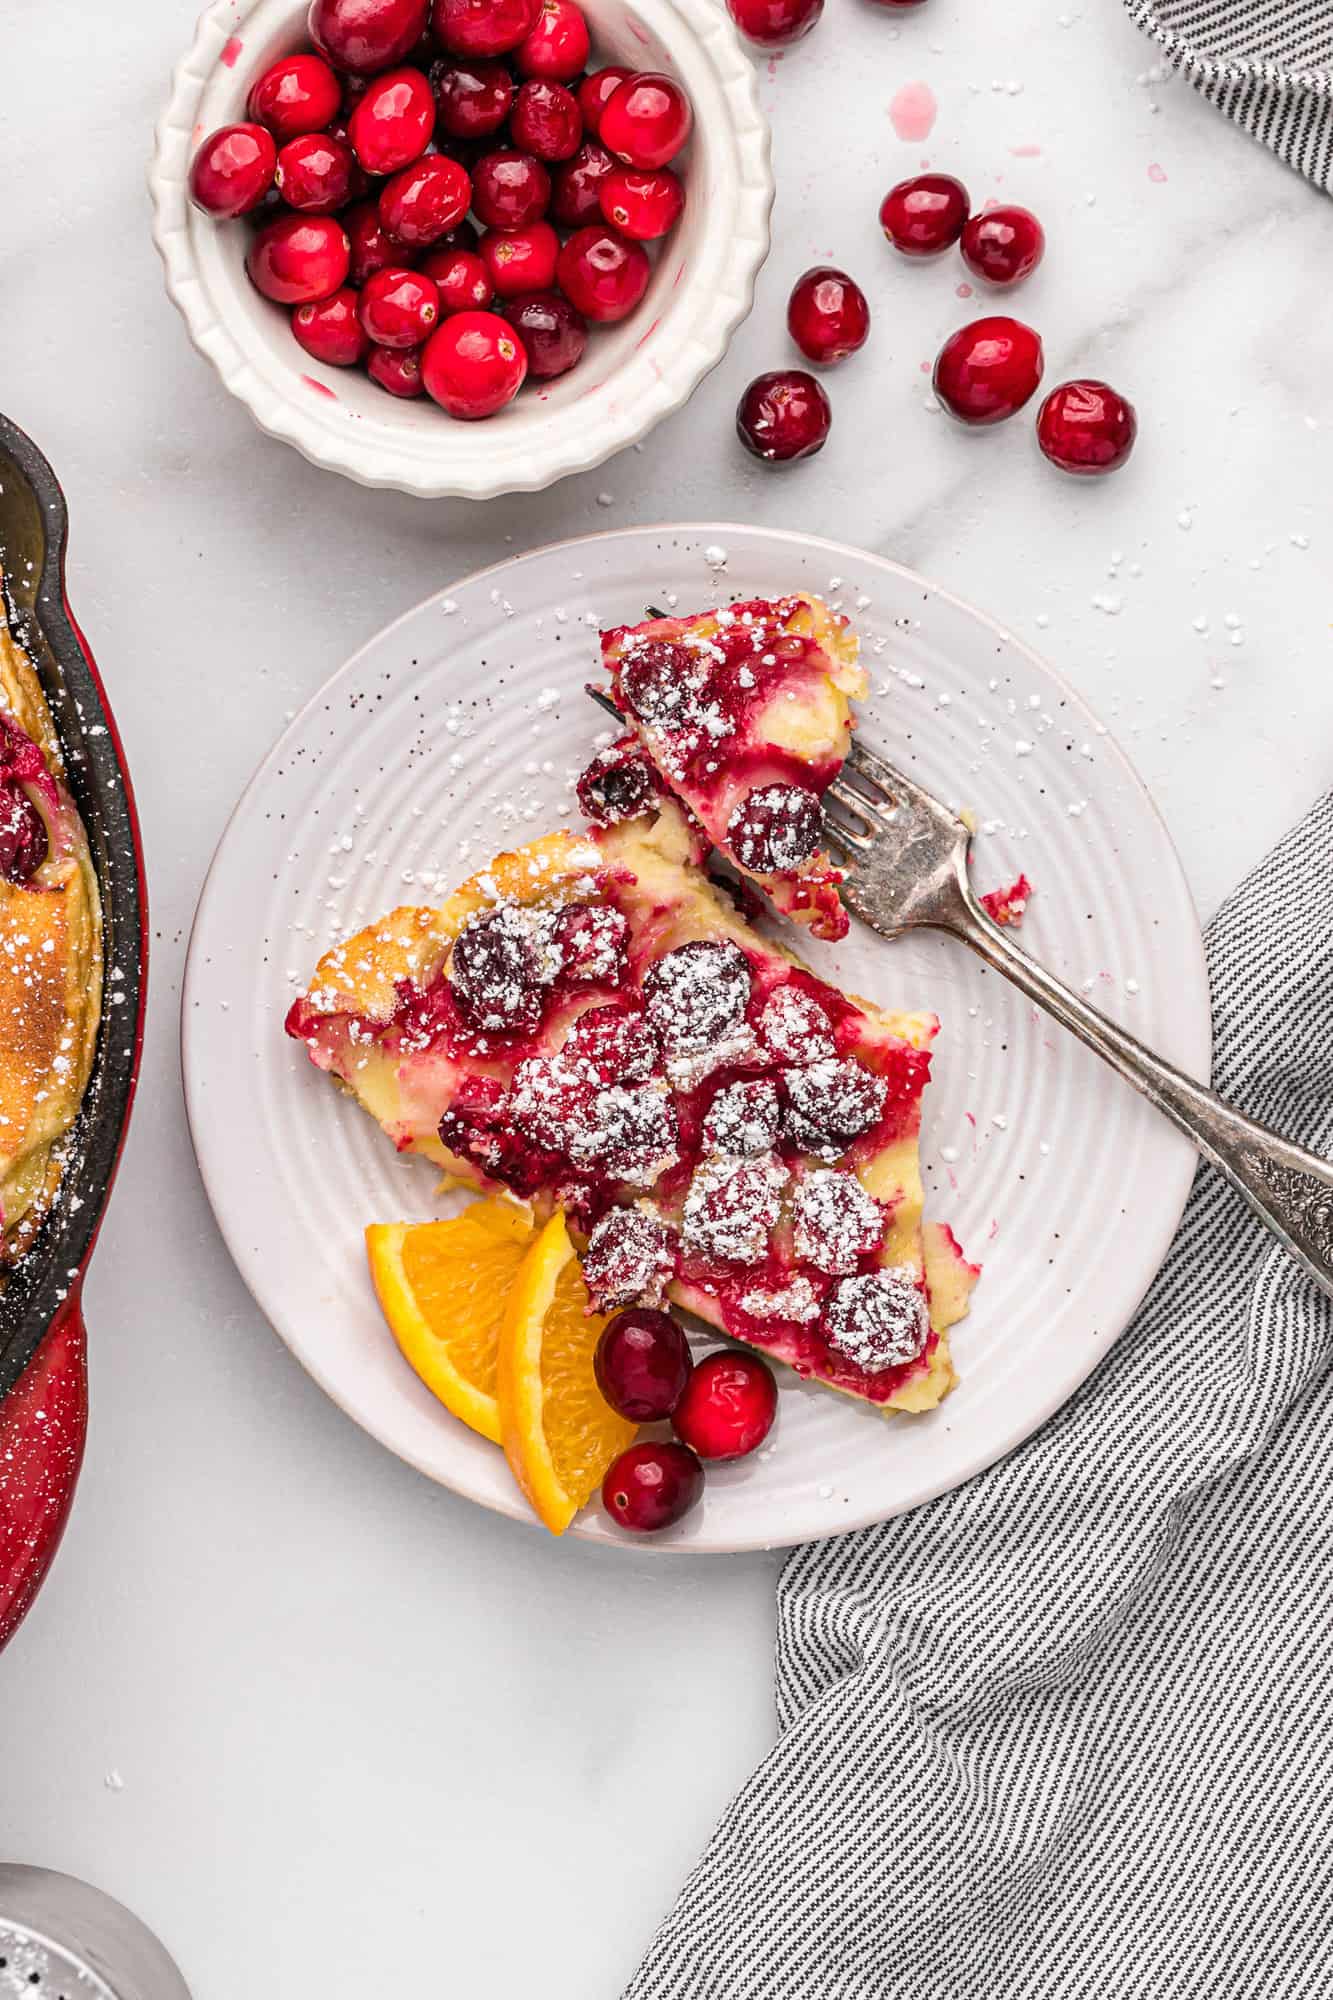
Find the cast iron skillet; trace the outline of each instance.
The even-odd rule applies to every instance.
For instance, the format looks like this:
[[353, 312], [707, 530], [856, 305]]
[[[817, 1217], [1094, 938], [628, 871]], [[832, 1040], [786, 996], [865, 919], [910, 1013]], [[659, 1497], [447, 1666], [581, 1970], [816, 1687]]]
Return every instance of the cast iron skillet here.
[[59, 1543], [82, 1458], [87, 1412], [85, 1333], [80, 1302], [83, 1273], [96, 1238], [129, 1118], [141, 1052], [147, 965], [146, 903], [138, 822], [118, 734], [96, 666], [66, 602], [63, 583], [68, 517], [63, 494], [46, 459], [17, 427], [0, 415], [0, 564], [16, 636], [34, 662], [61, 739], [70, 787], [84, 820], [100, 885], [104, 925], [105, 978], [103, 1012], [94, 1064], [58, 1199], [34, 1244], [0, 1292], [0, 1647], [11, 1635], [33, 1599]]

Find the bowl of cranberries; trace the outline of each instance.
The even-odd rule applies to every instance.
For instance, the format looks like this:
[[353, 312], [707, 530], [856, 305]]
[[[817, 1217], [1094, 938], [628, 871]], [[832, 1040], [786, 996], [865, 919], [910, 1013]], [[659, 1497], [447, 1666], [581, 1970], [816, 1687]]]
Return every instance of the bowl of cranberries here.
[[595, 465], [637, 440], [690, 396], [749, 309], [767, 247], [772, 188], [768, 138], [749, 61], [712, 0], [247, 0], [219, 0], [205, 12], [159, 127], [150, 182], [167, 285], [195, 343], [264, 429], [354, 480], [432, 497], [533, 490]]

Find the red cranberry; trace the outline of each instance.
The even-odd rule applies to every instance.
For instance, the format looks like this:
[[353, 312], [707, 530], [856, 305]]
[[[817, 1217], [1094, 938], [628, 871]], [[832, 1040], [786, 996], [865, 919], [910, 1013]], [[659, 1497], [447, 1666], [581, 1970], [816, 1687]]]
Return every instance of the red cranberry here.
[[250, 91], [247, 105], [250, 117], [266, 126], [280, 144], [298, 135], [326, 130], [340, 113], [342, 89], [332, 69], [321, 57], [309, 52], [301, 52], [276, 62], [263, 72]]
[[316, 360], [331, 366], [353, 366], [365, 358], [371, 344], [358, 318], [356, 292], [347, 286], [325, 300], [305, 304], [294, 309], [292, 316], [293, 333], [301, 347]]
[[831, 406], [820, 382], [803, 370], [770, 371], [755, 378], [742, 396], [736, 418], [738, 434], [749, 452], [768, 462], [785, 462], [813, 455], [824, 446], [831, 424]]
[[999, 206], [973, 215], [964, 226], [960, 242], [961, 256], [973, 274], [994, 287], [1007, 289], [1025, 278], [1040, 264], [1045, 248], [1045, 236], [1040, 222], [1029, 210], [1016, 206]]
[[480, 254], [497, 294], [503, 299], [548, 290], [554, 283], [560, 243], [555, 231], [548, 222], [538, 221], [522, 229], [510, 231], [487, 231], [481, 239]]
[[575, 366], [584, 352], [587, 338], [587, 322], [564, 297], [552, 290], [511, 299], [503, 307], [504, 317], [518, 332], [528, 356], [530, 373], [535, 380], [549, 380], [559, 377]]
[[582, 120], [575, 97], [563, 84], [543, 78], [535, 78], [524, 82], [517, 93], [510, 121], [510, 136], [515, 146], [544, 161], [562, 161], [570, 158], [577, 150], [582, 137]]
[[585, 141], [571, 160], [558, 168], [554, 176], [550, 209], [553, 219], [563, 226], [573, 229], [601, 219], [600, 184], [617, 166], [611, 154], [598, 143]]
[[350, 280], [353, 286], [360, 287], [373, 272], [403, 261], [402, 248], [390, 239], [381, 222], [376, 204], [368, 201], [353, 207], [341, 218], [350, 242]]
[[454, 417], [471, 420], [490, 416], [508, 404], [519, 391], [527, 372], [527, 356], [521, 341], [503, 318], [488, 311], [467, 311], [450, 316], [430, 339], [423, 356], [423, 376], [429, 394]]
[[757, 1355], [727, 1351], [708, 1356], [692, 1371], [671, 1420], [678, 1437], [705, 1461], [727, 1461], [742, 1458], [755, 1450], [768, 1435], [777, 1411], [777, 1389], [771, 1370]]
[[1037, 418], [1037, 435], [1040, 449], [1052, 463], [1071, 474], [1094, 477], [1115, 470], [1127, 460], [1134, 446], [1138, 424], [1133, 406], [1107, 383], [1093, 379], [1080, 379], [1058, 385], [1043, 402]]
[[586, 20], [575, 0], [544, 0], [537, 22], [515, 51], [515, 64], [522, 75], [569, 83], [583, 71], [590, 51], [590, 36]]
[[560, 288], [584, 317], [598, 323], [614, 323], [624, 318], [642, 300], [652, 269], [643, 247], [618, 235], [615, 231], [594, 225], [576, 231], [560, 250], [557, 268]]
[[418, 348], [424, 343], [439, 321], [440, 305], [438, 290], [431, 279], [413, 270], [391, 266], [372, 275], [359, 294], [358, 312], [364, 329], [374, 344], [395, 349]]
[[603, 144], [626, 165], [649, 168], [665, 166], [679, 152], [690, 135], [693, 119], [689, 100], [674, 79], [660, 73], [642, 72], [629, 76], [610, 97], [602, 111], [598, 134]]
[[517, 48], [536, 25], [541, 0], [433, 0], [432, 21], [435, 33], [442, 46], [450, 53], [491, 58]]
[[1043, 371], [1042, 340], [1033, 329], [1007, 316], [981, 318], [956, 331], [944, 344], [934, 365], [933, 387], [943, 406], [959, 421], [970, 426], [993, 425], [1016, 413], [1036, 391]]
[[595, 1375], [604, 1400], [620, 1415], [638, 1424], [667, 1419], [678, 1404], [691, 1370], [689, 1346], [680, 1325], [666, 1312], [639, 1306], [619, 1313], [603, 1329], [594, 1356]]
[[383, 226], [397, 242], [413, 248], [433, 244], [464, 219], [471, 201], [471, 180], [461, 164], [441, 154], [431, 154], [403, 169], [386, 183], [379, 196], [378, 212]]
[[952, 176], [941, 174], [921, 174], [898, 183], [885, 196], [878, 215], [886, 239], [904, 256], [919, 258], [937, 256], [958, 241], [969, 216], [970, 198], [962, 183]]
[[728, 10], [739, 29], [753, 43], [766, 48], [785, 47], [801, 39], [813, 29], [821, 17], [825, 0], [727, 0]]
[[272, 187], [277, 165], [277, 149], [272, 136], [262, 125], [245, 123], [220, 128], [202, 142], [192, 162], [189, 181], [191, 199], [203, 212], [218, 218], [232, 218], [256, 209]]
[[480, 255], [463, 249], [433, 251], [422, 259], [419, 270], [437, 285], [442, 313], [485, 309], [495, 297], [495, 288], [488, 270]]
[[651, 240], [665, 235], [674, 225], [684, 206], [684, 191], [678, 178], [668, 169], [648, 170], [618, 166], [601, 181], [598, 191], [601, 210], [606, 221], [623, 234], [637, 241]]
[[786, 1099], [783, 1116], [784, 1135], [802, 1151], [832, 1162], [840, 1157], [881, 1119], [888, 1096], [884, 1079], [852, 1058], [822, 1060], [805, 1067], [783, 1072]]
[[381, 347], [372, 347], [366, 365], [370, 378], [389, 393], [401, 399], [415, 399], [425, 394], [425, 386], [422, 378], [420, 353], [416, 351], [397, 350]]
[[279, 152], [274, 184], [290, 208], [303, 212], [331, 214], [349, 199], [356, 163], [347, 144], [323, 134], [308, 134], [289, 140]]
[[775, 783], [749, 791], [732, 812], [726, 827], [726, 841], [741, 866], [757, 874], [798, 869], [816, 852], [822, 831], [822, 812], [819, 796], [808, 788], [797, 784]]
[[730, 940], [694, 939], [665, 953], [649, 969], [642, 982], [647, 1016], [674, 1055], [689, 1055], [711, 1048], [718, 1040], [733, 1032], [744, 1017], [753, 985], [750, 964], [742, 949]]
[[437, 66], [432, 72], [440, 128], [450, 137], [461, 139], [483, 138], [498, 130], [508, 115], [515, 93], [515, 85], [507, 68], [499, 62], [481, 61]]
[[312, 0], [307, 25], [313, 42], [336, 68], [357, 75], [369, 75], [402, 61], [417, 45], [425, 28], [430, 0]]
[[473, 177], [473, 209], [479, 220], [488, 227], [507, 229], [520, 228], [539, 219], [545, 212], [550, 199], [551, 185], [546, 168], [538, 161], [519, 151], [507, 149], [488, 153], [476, 162]]
[[253, 284], [265, 296], [283, 305], [298, 305], [327, 298], [345, 284], [350, 268], [350, 243], [344, 230], [333, 217], [283, 215], [259, 231], [248, 248], [245, 266]]
[[633, 73], [630, 69], [619, 66], [607, 66], [584, 78], [577, 90], [577, 99], [586, 134], [591, 138], [598, 135], [602, 113], [606, 104], [622, 82]]
[[624, 1528], [637, 1533], [654, 1532], [676, 1523], [697, 1503], [703, 1493], [703, 1467], [693, 1452], [677, 1442], [644, 1441], [631, 1446], [616, 1458], [603, 1478], [602, 1497], [606, 1513]]
[[869, 334], [870, 315], [867, 301], [859, 286], [846, 274], [832, 267], [818, 266], [806, 271], [793, 288], [788, 305], [787, 324], [793, 341], [811, 361], [832, 365], [862, 348]]
[[400, 68], [374, 80], [350, 116], [349, 132], [355, 155], [367, 172], [378, 175], [391, 174], [417, 160], [424, 153], [434, 133], [435, 101], [426, 77], [417, 69]]
[[16, 886], [28, 883], [47, 857], [49, 850], [49, 839], [42, 815], [19, 783], [10, 779], [0, 780], [0, 878]]

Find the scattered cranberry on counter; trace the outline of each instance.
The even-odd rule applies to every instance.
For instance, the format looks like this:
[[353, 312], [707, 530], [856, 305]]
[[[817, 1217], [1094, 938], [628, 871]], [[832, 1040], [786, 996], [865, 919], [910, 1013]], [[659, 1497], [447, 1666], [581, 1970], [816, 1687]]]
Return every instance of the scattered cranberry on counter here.
[[551, 215], [559, 225], [574, 229], [601, 218], [600, 185], [617, 167], [611, 154], [598, 142], [585, 142], [571, 160], [556, 170], [552, 182]]
[[509, 70], [497, 60], [436, 66], [431, 73], [437, 104], [439, 126], [446, 136], [465, 140], [488, 137], [499, 129], [509, 114], [516, 88]]
[[555, 230], [549, 223], [540, 220], [520, 229], [487, 231], [480, 240], [479, 253], [496, 293], [503, 298], [548, 290], [555, 282], [560, 242]]
[[458, 162], [440, 153], [421, 158], [388, 180], [379, 194], [378, 215], [384, 229], [397, 245], [412, 249], [430, 247], [465, 219], [472, 196], [472, 184], [466, 171]]
[[590, 225], [573, 233], [560, 250], [557, 266], [558, 284], [575, 308], [587, 319], [597, 323], [614, 323], [626, 317], [642, 299], [651, 274], [651, 266], [642, 246], [603, 226]]
[[509, 403], [522, 385], [528, 366], [525, 350], [510, 325], [495, 312], [466, 311], [448, 316], [429, 340], [422, 355], [422, 378], [429, 395], [453, 416], [468, 421], [488, 417]]
[[517, 92], [510, 119], [510, 133], [515, 147], [545, 162], [563, 161], [572, 157], [579, 147], [583, 133], [583, 123], [576, 96], [561, 83], [539, 77], [525, 81]]
[[287, 141], [279, 150], [274, 185], [288, 206], [301, 212], [329, 214], [344, 206], [350, 197], [356, 165], [351, 149], [342, 141], [324, 134], [305, 134]]
[[503, 307], [504, 316], [519, 334], [529, 356], [529, 372], [534, 380], [550, 380], [567, 373], [581, 358], [587, 343], [587, 323], [563, 295], [553, 290], [508, 300]]
[[737, 430], [743, 444], [755, 456], [773, 464], [813, 456], [825, 444], [831, 424], [831, 408], [825, 391], [815, 378], [802, 370], [780, 370], [759, 375], [746, 390], [737, 409]]
[[544, 0], [538, 20], [514, 52], [514, 59], [519, 72], [528, 77], [539, 77], [570, 84], [582, 74], [590, 52], [590, 36], [585, 18], [574, 0]]
[[402, 61], [416, 47], [425, 29], [430, 0], [312, 0], [307, 27], [317, 47], [337, 69], [356, 75], [368, 75]]
[[263, 295], [279, 304], [296, 305], [325, 299], [344, 285], [350, 269], [350, 241], [336, 218], [287, 214], [264, 226], [251, 242], [246, 258], [246, 268], [252, 282]]
[[632, 72], [622, 66], [609, 66], [590, 74], [579, 84], [576, 95], [586, 134], [594, 139], [598, 134], [601, 116], [606, 104], [619, 86]]
[[278, 155], [272, 134], [261, 125], [245, 123], [220, 128], [203, 141], [192, 163], [189, 180], [191, 200], [204, 212], [220, 220], [233, 218], [252, 212], [264, 199], [274, 182]]
[[1118, 469], [1130, 456], [1137, 435], [1137, 420], [1133, 406], [1107, 383], [1092, 379], [1081, 379], [1058, 385], [1044, 400], [1037, 417], [1037, 439], [1044, 456], [1060, 469], [1079, 476], [1098, 476]]
[[1007, 288], [1020, 282], [1032, 272], [1041, 261], [1045, 247], [1045, 235], [1039, 220], [1028, 210], [1018, 206], [998, 206], [971, 216], [964, 227], [959, 246], [964, 261], [974, 275], [995, 288]]
[[394, 349], [413, 349], [422, 346], [441, 318], [439, 292], [431, 279], [413, 270], [391, 266], [372, 275], [360, 292], [358, 310], [362, 325], [374, 345]]
[[601, 143], [623, 163], [643, 169], [666, 166], [684, 146], [692, 128], [692, 110], [687, 96], [671, 78], [657, 72], [634, 73], [618, 86], [602, 110], [598, 133]]
[[943, 174], [922, 174], [897, 183], [885, 196], [878, 215], [886, 239], [904, 256], [915, 258], [935, 257], [958, 242], [968, 218], [970, 202], [966, 188], [955, 177]]
[[666, 1311], [634, 1306], [615, 1315], [602, 1331], [594, 1357], [595, 1375], [603, 1397], [615, 1412], [638, 1424], [668, 1419], [677, 1407], [689, 1378], [692, 1364], [688, 1344], [680, 1325]]
[[437, 38], [447, 52], [471, 56], [494, 57], [516, 49], [536, 27], [540, 8], [539, 0], [433, 0], [432, 25]]
[[621, 1526], [637, 1533], [653, 1532], [671, 1525], [683, 1517], [701, 1498], [704, 1481], [703, 1467], [693, 1452], [675, 1441], [644, 1441], [629, 1447], [614, 1460], [603, 1480], [602, 1497], [607, 1514]]
[[349, 367], [363, 362], [372, 345], [358, 318], [358, 295], [352, 287], [344, 287], [328, 298], [298, 306], [292, 312], [292, 330], [299, 344], [314, 359], [330, 366]]
[[981, 318], [956, 331], [943, 345], [934, 366], [933, 387], [943, 406], [959, 421], [970, 426], [993, 425], [1011, 416], [1035, 394], [1043, 371], [1044, 360], [1041, 339], [1033, 329], [1007, 316]]
[[406, 400], [419, 398], [425, 394], [425, 385], [422, 378], [420, 353], [413, 351], [394, 350], [381, 347], [372, 347], [366, 364], [368, 376], [394, 397]]
[[249, 117], [267, 127], [280, 144], [300, 135], [324, 131], [339, 117], [343, 92], [332, 67], [319, 56], [305, 51], [280, 60], [264, 72], [251, 89], [248, 100]]
[[400, 68], [373, 80], [356, 105], [349, 122], [349, 135], [355, 156], [368, 174], [389, 175], [417, 160], [424, 153], [433, 135], [436, 116], [436, 100], [426, 77], [416, 68]]
[[683, 210], [685, 198], [681, 181], [668, 169], [649, 170], [618, 166], [608, 173], [597, 187], [602, 216], [614, 228], [637, 241], [653, 240], [669, 233]]
[[864, 293], [848, 275], [830, 266], [816, 266], [805, 272], [794, 287], [789, 300], [787, 322], [792, 339], [809, 360], [828, 365], [849, 357], [863, 346], [869, 334], [870, 312]]
[[766, 48], [785, 47], [801, 39], [815, 27], [823, 12], [824, 0], [727, 0], [728, 11], [743, 35], [756, 45]]
[[437, 285], [442, 313], [485, 309], [495, 297], [495, 286], [481, 254], [460, 248], [433, 251], [423, 258], [418, 268], [422, 275], [430, 278]]
[[692, 1370], [671, 1418], [677, 1436], [704, 1461], [730, 1461], [749, 1455], [764, 1441], [772, 1426], [777, 1410], [777, 1387], [771, 1370], [759, 1356], [730, 1350], [709, 1355]]

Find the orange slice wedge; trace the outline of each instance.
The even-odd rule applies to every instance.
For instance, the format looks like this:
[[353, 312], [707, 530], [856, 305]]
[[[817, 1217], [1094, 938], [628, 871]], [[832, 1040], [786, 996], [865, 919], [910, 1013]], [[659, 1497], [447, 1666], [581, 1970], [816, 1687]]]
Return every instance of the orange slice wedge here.
[[532, 1243], [508, 1297], [501, 1326], [497, 1386], [502, 1441], [511, 1470], [538, 1517], [553, 1534], [560, 1535], [597, 1488], [611, 1460], [632, 1441], [638, 1426], [618, 1416], [605, 1402], [595, 1380], [593, 1357], [606, 1318], [590, 1314], [588, 1294], [562, 1212], [557, 1211]]
[[402, 1353], [423, 1382], [456, 1417], [492, 1442], [501, 1443], [501, 1425], [496, 1393], [497, 1360], [502, 1313], [534, 1237], [532, 1223], [526, 1213], [504, 1202], [477, 1202], [455, 1218], [421, 1224], [380, 1224], [367, 1227], [366, 1239], [371, 1275], [382, 1309]]

